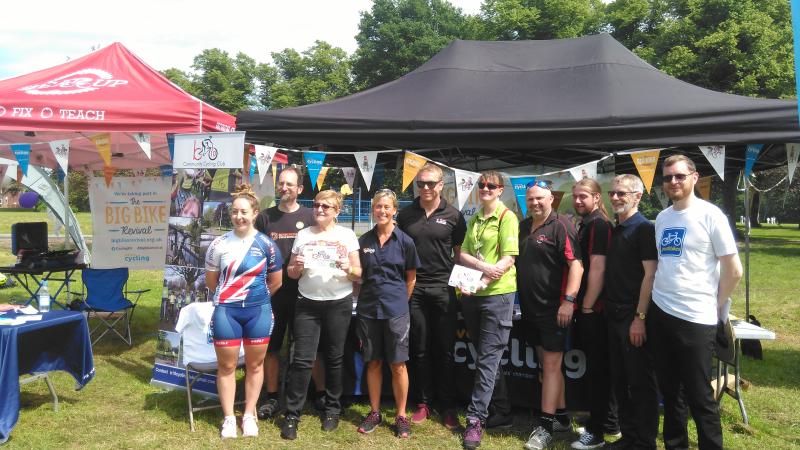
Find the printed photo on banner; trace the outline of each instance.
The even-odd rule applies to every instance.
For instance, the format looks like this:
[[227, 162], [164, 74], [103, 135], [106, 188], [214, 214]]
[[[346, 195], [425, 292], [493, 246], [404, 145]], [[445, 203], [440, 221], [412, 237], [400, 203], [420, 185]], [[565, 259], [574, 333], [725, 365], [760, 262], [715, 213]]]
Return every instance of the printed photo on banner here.
[[160, 311], [160, 330], [174, 330], [174, 326], [177, 321], [182, 308], [191, 303], [211, 301], [207, 296], [205, 281], [205, 270], [200, 268], [174, 265], [167, 265], [164, 269], [164, 278]]
[[[182, 265], [194, 267], [204, 267], [204, 261], [205, 253], [203, 250], [202, 243], [204, 239], [205, 232], [202, 225], [201, 219], [178, 217], [170, 217], [168, 231], [168, 245], [166, 255], [166, 264]], [[215, 236], [209, 236], [212, 241]], [[204, 248], [208, 248], [209, 241]]]
[[173, 201], [171, 205], [170, 212], [171, 216], [189, 217], [196, 218], [200, 217], [203, 201], [207, 200], [210, 195], [213, 178], [212, 174], [208, 171], [204, 169], [197, 170], [193, 169], [179, 170], [174, 177], [171, 197]]

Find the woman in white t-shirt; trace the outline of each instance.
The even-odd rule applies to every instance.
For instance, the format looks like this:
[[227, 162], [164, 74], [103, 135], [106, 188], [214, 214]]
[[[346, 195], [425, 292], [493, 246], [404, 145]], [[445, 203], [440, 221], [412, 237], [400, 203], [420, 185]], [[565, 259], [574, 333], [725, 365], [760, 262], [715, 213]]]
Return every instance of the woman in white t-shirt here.
[[305, 401], [313, 364], [320, 340], [325, 344], [321, 349], [325, 364], [325, 409], [322, 422], [323, 431], [331, 431], [337, 428], [341, 411], [340, 398], [342, 391], [342, 373], [344, 346], [352, 314], [352, 281], [360, 278], [361, 270], [358, 252], [359, 246], [355, 233], [349, 229], [335, 224], [343, 202], [341, 195], [329, 189], [317, 194], [314, 200], [313, 209], [316, 225], [299, 231], [293, 245], [291, 259], [287, 269], [289, 277], [299, 279], [298, 286], [299, 295], [296, 305], [293, 325], [294, 353], [288, 376], [286, 417], [280, 435], [285, 439], [295, 439], [301, 411]]

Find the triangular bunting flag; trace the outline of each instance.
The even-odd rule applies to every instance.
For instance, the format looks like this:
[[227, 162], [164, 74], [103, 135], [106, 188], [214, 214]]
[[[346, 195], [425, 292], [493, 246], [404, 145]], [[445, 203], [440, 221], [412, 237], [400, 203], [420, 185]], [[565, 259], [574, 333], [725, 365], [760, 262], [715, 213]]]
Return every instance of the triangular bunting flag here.
[[109, 133], [103, 133], [89, 137], [94, 143], [100, 155], [104, 162], [105, 166], [110, 166], [111, 160], [111, 137]]
[[259, 175], [259, 180], [263, 185], [263, 180], [270, 166], [270, 164], [278, 148], [260, 145], [254, 145], [255, 151], [255, 158]]
[[316, 184], [320, 189], [321, 189], [324, 183], [324, 181], [329, 169], [329, 167], [322, 167], [317, 177]]
[[105, 181], [107, 187], [109, 187], [112, 181], [117, 169], [112, 166], [108, 165], [103, 168], [103, 172]]
[[[27, 176], [27, 172], [30, 159], [31, 145], [29, 144], [12, 144], [11, 147], [12, 152], [19, 164], [20, 169], [23, 176]], [[17, 181], [21, 183], [22, 179], [20, 176]]]
[[408, 186], [415, 177], [424, 164], [428, 161], [427, 158], [421, 156], [408, 151], [406, 151], [404, 156], [403, 171], [402, 190], [405, 191]]
[[589, 163], [588, 163], [569, 169], [569, 171], [575, 180], [575, 181], [579, 181], [584, 178], [597, 179], [597, 169], [598, 161], [594, 161]]
[[248, 177], [251, 181], [253, 179], [257, 169], [257, 162], [255, 157], [254, 156], [249, 158], [249, 173]]
[[663, 189], [661, 186], [657, 186], [654, 190], [654, 191], [657, 195], [662, 207], [662, 209], [666, 209], [667, 208], [669, 203], [669, 199], [667, 194]]
[[138, 132], [140, 133], [134, 133], [133, 136], [134, 140], [138, 143], [140, 147], [149, 159], [151, 159], [151, 150], [150, 135], [147, 133]]
[[475, 186], [480, 175], [479, 173], [457, 169], [453, 169], [455, 175], [456, 191], [457, 193], [458, 209], [461, 210]]
[[527, 217], [526, 193], [528, 184], [535, 182], [536, 178], [535, 176], [520, 176], [518, 177], [510, 177], [515, 196], [517, 200], [523, 218]]
[[553, 191], [552, 193], [554, 198], [552, 204], [552, 209], [553, 211], [557, 211], [564, 196], [565, 192], [561, 191]]
[[800, 156], [800, 144], [792, 143], [790, 144], [786, 144], [787, 157], [788, 173], [788, 181], [790, 185], [797, 166], [798, 160], [798, 156]]
[[66, 173], [68, 169], [68, 159], [70, 144], [70, 140], [58, 140], [49, 142], [50, 147], [53, 153], [55, 158], [61, 169]]
[[0, 165], [0, 183], [1, 185], [3, 180], [4, 180], [8, 167], [8, 165]]
[[167, 133], [166, 136], [168, 145], [168, 149], [170, 154], [170, 160], [174, 162], [175, 135], [172, 133]]
[[746, 178], [749, 177], [752, 172], [753, 167], [764, 144], [748, 144], [746, 147], [745, 175]]
[[18, 164], [17, 167], [16, 177], [16, 181], [19, 183], [22, 183], [22, 180], [25, 175], [23, 173], [21, 165]]
[[719, 177], [724, 181], [725, 152], [725, 145], [712, 145], [710, 146], [699, 146], [701, 151], [715, 170]]
[[711, 196], [711, 182], [712, 177], [708, 176], [699, 178], [697, 183], [696, 188], [701, 198], [705, 200], [709, 201]]
[[305, 162], [306, 167], [312, 184], [312, 188], [317, 188], [317, 179], [323, 165], [327, 153], [321, 152], [304, 152], [303, 154]]
[[661, 149], [654, 149], [652, 150], [648, 150], [636, 152], [630, 154], [641, 178], [649, 194], [652, 185]]
[[355, 188], [355, 184], [356, 168], [354, 167], [343, 167], [341, 169], [347, 183], [351, 188]]
[[277, 167], [277, 163], [274, 162], [271, 164], [272, 168], [272, 173], [273, 183], [273, 187], [276, 186]]
[[367, 191], [370, 190], [372, 178], [376, 168], [376, 161], [378, 153], [379, 152], [372, 151], [368, 152], [355, 152], [354, 156], [356, 160], [357, 167], [359, 168], [366, 185]]

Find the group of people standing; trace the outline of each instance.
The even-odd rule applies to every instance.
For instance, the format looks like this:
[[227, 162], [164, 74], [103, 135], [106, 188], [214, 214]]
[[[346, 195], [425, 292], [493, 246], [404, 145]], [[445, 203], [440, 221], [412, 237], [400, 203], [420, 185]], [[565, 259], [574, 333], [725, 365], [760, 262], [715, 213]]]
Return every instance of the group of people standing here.
[[[674, 204], [658, 215], [655, 226], [637, 211], [644, 189], [641, 180], [633, 175], [617, 175], [608, 194], [618, 221], [615, 227], [605, 209], [599, 184], [588, 177], [573, 185], [573, 206], [580, 219], [577, 230], [570, 217], [554, 210], [551, 183], [542, 179], [527, 185], [526, 204], [532, 215], [521, 222], [502, 202], [503, 178], [498, 172], [483, 172], [476, 184], [481, 205], [469, 222], [442, 197], [443, 169], [428, 163], [417, 174], [418, 199], [398, 213], [397, 197], [391, 190], [377, 190], [371, 205], [375, 227], [358, 239], [352, 230], [336, 225], [342, 197], [334, 191], [319, 192], [310, 210], [296, 203], [302, 188], [302, 171], [287, 167], [278, 178], [279, 205], [258, 214], [254, 195], [246, 187], [235, 194], [230, 213], [234, 230], [212, 242], [207, 255], [206, 282], [217, 303], [212, 328], [220, 366], [218, 384], [225, 417], [221, 437], [237, 437], [233, 408], [234, 378], [238, 346], [244, 338], [247, 375], [242, 435], [257, 436], [257, 416], [272, 417], [277, 411], [277, 354], [289, 329], [292, 336], [292, 353], [286, 384], [286, 409], [280, 432], [283, 439], [295, 439], [316, 359], [321, 359], [325, 377], [315, 375], [324, 431], [337, 429], [341, 407], [344, 346], [352, 318], [365, 365], [371, 409], [357, 429], [368, 434], [383, 423], [380, 407], [384, 361], [389, 364], [396, 411], [394, 430], [398, 438], [410, 437], [411, 424], [426, 421], [435, 408], [448, 430], [459, 428], [452, 356], [459, 310], [475, 351], [475, 373], [461, 442], [468, 450], [480, 446], [484, 429], [511, 426], [513, 419], [500, 362], [510, 337], [515, 297], [519, 297], [525, 341], [535, 348], [541, 371], [541, 414], [524, 448], [547, 449], [558, 433], [573, 430], [566, 408], [562, 361], [570, 341], [571, 323], [586, 355], [590, 418], [573, 449], [597, 448], [606, 445], [603, 433], [617, 415], [621, 438], [607, 446], [626, 449], [656, 448], [659, 389], [665, 405], [664, 438], [666, 449], [688, 448], [687, 405], [697, 425], [699, 448], [723, 448], [718, 409], [709, 382], [716, 324], [726, 319], [726, 303], [742, 272], [730, 226], [722, 211], [692, 193], [698, 177], [693, 161], [678, 154], [663, 161], [663, 187]], [[456, 293], [447, 283], [455, 263], [481, 272], [478, 291]], [[267, 396], [255, 412], [264, 371], [266, 366]], [[409, 387], [414, 411], [406, 416]], [[405, 365], [408, 360], [414, 361], [410, 378]], [[354, 320], [352, 296], [358, 297]]]

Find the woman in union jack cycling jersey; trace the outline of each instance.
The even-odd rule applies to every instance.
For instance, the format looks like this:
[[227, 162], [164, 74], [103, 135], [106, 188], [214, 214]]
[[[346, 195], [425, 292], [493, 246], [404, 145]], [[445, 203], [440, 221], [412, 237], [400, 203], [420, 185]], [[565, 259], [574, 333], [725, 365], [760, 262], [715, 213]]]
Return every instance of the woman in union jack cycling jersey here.
[[206, 256], [206, 284], [213, 297], [216, 306], [212, 318], [211, 328], [218, 362], [217, 387], [225, 419], [222, 426], [221, 438], [237, 438], [237, 428], [233, 408], [235, 392], [235, 371], [238, 359], [240, 344], [244, 344], [246, 369], [245, 394], [245, 407], [242, 422], [243, 436], [258, 436], [256, 405], [263, 381], [262, 364], [264, 360], [272, 328], [272, 316], [270, 295], [280, 288], [282, 280], [282, 257], [276, 244], [270, 238], [254, 229], [254, 220], [258, 213], [258, 199], [248, 185], [240, 185], [234, 193], [230, 211], [233, 230], [217, 238], [210, 244]]

